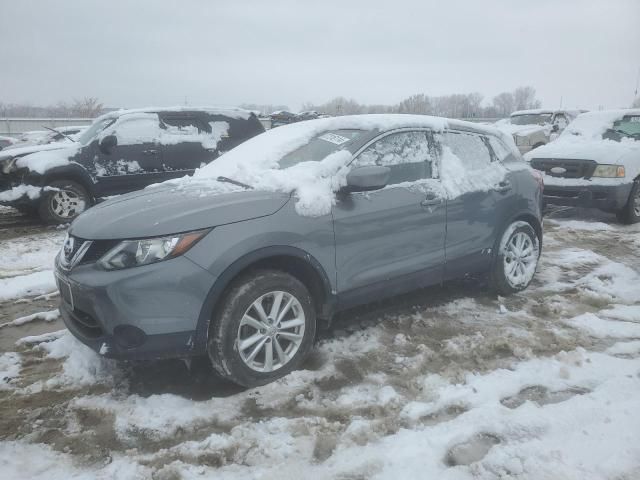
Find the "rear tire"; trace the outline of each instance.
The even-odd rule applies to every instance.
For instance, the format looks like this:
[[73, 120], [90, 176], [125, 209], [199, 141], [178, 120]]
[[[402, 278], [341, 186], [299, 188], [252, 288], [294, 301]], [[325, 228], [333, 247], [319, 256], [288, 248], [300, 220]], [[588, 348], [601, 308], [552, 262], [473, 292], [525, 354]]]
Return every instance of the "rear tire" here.
[[526, 289], [531, 282], [535, 274], [540, 254], [540, 240], [534, 228], [528, 223], [524, 221], [516, 221], [506, 228], [498, 245], [489, 281], [491, 289], [495, 292], [502, 295], [509, 295]]
[[85, 210], [91, 206], [91, 198], [85, 187], [77, 182], [70, 180], [57, 180], [49, 183], [46, 187], [53, 187], [50, 191], [43, 191], [38, 207], [38, 213], [40, 217], [45, 223], [52, 224], [60, 224], [69, 223]]
[[303, 283], [289, 274], [275, 270], [258, 270], [241, 277], [232, 284], [215, 314], [209, 331], [208, 353], [215, 371], [223, 377], [242, 386], [251, 387], [267, 384], [297, 369], [308, 353], [312, 346], [316, 328], [316, 314], [312, 297]]
[[627, 203], [624, 208], [616, 213], [616, 216], [619, 221], [624, 224], [632, 224], [640, 222], [640, 179], [637, 178], [634, 182]]

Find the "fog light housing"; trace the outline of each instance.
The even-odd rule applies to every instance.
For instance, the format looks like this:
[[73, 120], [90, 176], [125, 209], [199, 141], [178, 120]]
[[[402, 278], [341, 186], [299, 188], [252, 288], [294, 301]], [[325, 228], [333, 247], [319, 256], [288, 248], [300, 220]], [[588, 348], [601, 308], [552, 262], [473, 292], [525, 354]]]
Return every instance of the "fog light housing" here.
[[145, 342], [146, 338], [145, 332], [135, 326], [127, 325], [119, 325], [114, 328], [113, 334], [116, 344], [121, 347], [127, 349], [135, 348], [140, 346]]

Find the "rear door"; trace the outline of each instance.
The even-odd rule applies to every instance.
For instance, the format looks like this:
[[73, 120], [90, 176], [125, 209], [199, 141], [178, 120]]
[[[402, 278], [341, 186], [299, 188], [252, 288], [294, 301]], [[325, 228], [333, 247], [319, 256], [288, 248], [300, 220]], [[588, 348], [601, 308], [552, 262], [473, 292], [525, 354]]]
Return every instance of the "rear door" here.
[[140, 189], [164, 179], [164, 170], [162, 160], [162, 154], [158, 141], [160, 133], [160, 125], [158, 115], [154, 113], [137, 113], [124, 115], [102, 133], [101, 138], [108, 135], [115, 135], [118, 144], [108, 152], [103, 152], [100, 148], [96, 148], [96, 154], [93, 160], [93, 164], [97, 186], [101, 195], [110, 195], [123, 193]]
[[345, 307], [400, 293], [441, 281], [444, 260], [445, 218], [445, 200], [430, 188], [438, 183], [432, 177], [435, 153], [429, 140], [431, 133], [425, 130], [394, 131], [379, 137], [363, 149], [350, 166], [382, 165], [391, 168], [391, 177], [388, 186], [378, 191], [340, 194], [332, 211], [334, 222], [338, 295], [341, 305]]
[[198, 168], [209, 162], [215, 154], [215, 145], [212, 145], [212, 126], [206, 122], [196, 113], [191, 114], [186, 112], [168, 112], [161, 114], [161, 125], [162, 131], [160, 148], [162, 149], [163, 167], [166, 179], [175, 178], [191, 174]]
[[[441, 173], [445, 187], [450, 184], [447, 206], [446, 260], [445, 271], [445, 279], [457, 278], [465, 274], [486, 270], [490, 265], [495, 240], [515, 200], [514, 189], [506, 170], [499, 162], [486, 137], [477, 133], [451, 130], [435, 136], [441, 146]], [[447, 175], [458, 177], [446, 179]]]

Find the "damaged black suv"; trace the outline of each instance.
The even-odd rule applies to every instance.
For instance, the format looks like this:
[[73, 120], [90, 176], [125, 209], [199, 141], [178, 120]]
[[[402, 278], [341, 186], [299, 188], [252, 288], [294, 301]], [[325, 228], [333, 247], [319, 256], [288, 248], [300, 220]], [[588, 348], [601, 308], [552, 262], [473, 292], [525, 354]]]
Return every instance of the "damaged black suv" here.
[[21, 210], [37, 212], [46, 223], [68, 223], [101, 198], [131, 192], [162, 181], [192, 174], [195, 170], [246, 140], [265, 130], [255, 114], [241, 109], [179, 107], [174, 108], [154, 108], [116, 111], [99, 117], [79, 138], [77, 142], [61, 148], [41, 151], [22, 156], [7, 150], [0, 155], [0, 204], [12, 206]]

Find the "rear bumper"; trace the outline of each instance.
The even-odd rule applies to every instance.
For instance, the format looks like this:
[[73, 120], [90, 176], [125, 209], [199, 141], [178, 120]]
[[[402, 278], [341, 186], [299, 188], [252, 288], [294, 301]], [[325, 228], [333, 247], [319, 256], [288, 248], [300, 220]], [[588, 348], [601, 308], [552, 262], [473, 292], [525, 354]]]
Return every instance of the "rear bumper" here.
[[545, 185], [544, 190], [544, 201], [548, 204], [589, 208], [595, 208], [606, 211], [616, 211], [622, 209], [627, 203], [633, 184], [627, 182], [626, 184], [610, 185]]

